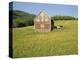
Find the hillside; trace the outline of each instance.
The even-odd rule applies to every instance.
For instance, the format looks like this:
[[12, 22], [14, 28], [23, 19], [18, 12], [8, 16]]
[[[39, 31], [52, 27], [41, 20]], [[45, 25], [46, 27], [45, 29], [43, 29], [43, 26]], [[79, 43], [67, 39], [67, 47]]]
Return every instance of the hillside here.
[[32, 17], [32, 19], [35, 15], [22, 11], [16, 10], [14, 10], [13, 13], [13, 19], [22, 18], [27, 18]]
[[[13, 27], [20, 27], [33, 25], [33, 20], [35, 16], [36, 15], [32, 14], [22, 11], [17, 10], [13, 10], [12, 16], [13, 20], [12, 24], [13, 22]], [[10, 10], [9, 12], [11, 12]]]

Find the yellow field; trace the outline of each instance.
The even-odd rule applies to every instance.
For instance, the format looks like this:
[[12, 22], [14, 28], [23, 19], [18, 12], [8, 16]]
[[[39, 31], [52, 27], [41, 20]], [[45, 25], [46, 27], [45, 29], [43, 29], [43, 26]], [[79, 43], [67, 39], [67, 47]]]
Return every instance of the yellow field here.
[[56, 21], [54, 22], [56, 26], [58, 25], [62, 25], [63, 27], [63, 29], [62, 30], [54, 29], [52, 32], [40, 33], [34, 31], [33, 26], [31, 26], [20, 28], [13, 28], [13, 56], [14, 58], [21, 57], [27, 57], [42, 56], [48, 56], [63, 55], [78, 54], [78, 31], [77, 20], [69, 20], [67, 21]]

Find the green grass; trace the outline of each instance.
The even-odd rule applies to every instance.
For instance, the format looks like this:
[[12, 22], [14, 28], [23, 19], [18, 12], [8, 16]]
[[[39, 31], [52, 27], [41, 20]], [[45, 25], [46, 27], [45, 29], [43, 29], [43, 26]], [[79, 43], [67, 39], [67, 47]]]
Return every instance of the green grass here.
[[77, 28], [78, 30], [77, 24], [77, 20], [75, 21], [76, 20], [69, 21], [69, 20], [67, 21], [55, 21], [55, 25], [63, 25], [63, 29], [61, 30], [56, 29], [51, 32], [41, 33], [35, 32], [33, 28], [33, 26], [31, 26], [20, 28], [13, 28], [13, 56], [14, 58], [21, 57], [27, 57], [42, 56], [48, 56], [63, 55], [78, 54], [78, 32]]

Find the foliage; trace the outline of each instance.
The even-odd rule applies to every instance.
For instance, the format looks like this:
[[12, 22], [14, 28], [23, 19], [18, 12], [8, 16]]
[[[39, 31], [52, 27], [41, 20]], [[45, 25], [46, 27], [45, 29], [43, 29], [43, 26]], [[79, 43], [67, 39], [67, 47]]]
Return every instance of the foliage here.
[[70, 16], [54, 16], [53, 15], [52, 20], [77, 20], [77, 18]]
[[33, 25], [33, 20], [35, 16], [35, 15], [21, 11], [15, 10], [13, 10], [13, 15], [12, 13], [13, 21], [13, 27], [20, 27], [29, 26]]
[[[35, 15], [22, 11], [17, 10], [13, 10], [12, 16], [13, 20], [12, 23], [12, 27], [21, 27], [30, 26], [34, 24], [34, 21]], [[54, 20], [76, 20], [77, 18], [69, 16], [52, 16], [51, 19]]]

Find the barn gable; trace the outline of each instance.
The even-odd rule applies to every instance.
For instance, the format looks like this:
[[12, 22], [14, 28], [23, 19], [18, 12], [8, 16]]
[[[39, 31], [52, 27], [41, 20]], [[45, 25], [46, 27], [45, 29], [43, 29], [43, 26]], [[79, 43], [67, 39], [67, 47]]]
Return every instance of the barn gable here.
[[43, 11], [42, 10], [39, 14], [39, 15], [36, 16], [34, 20], [34, 23], [35, 31], [40, 32], [46, 32], [51, 31], [51, 18]]

